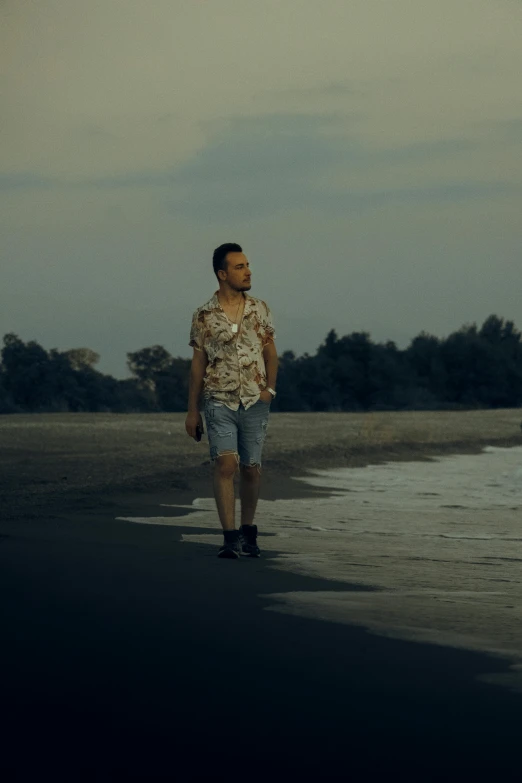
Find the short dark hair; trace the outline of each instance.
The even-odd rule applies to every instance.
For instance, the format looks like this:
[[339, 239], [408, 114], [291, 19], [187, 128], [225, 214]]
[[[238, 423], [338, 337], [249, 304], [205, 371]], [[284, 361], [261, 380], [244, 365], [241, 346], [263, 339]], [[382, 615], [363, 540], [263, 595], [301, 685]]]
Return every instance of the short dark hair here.
[[218, 271], [220, 270], [227, 271], [226, 256], [229, 252], [242, 252], [242, 249], [240, 245], [236, 243], [225, 243], [216, 248], [213, 253], [213, 266], [214, 272], [219, 281]]

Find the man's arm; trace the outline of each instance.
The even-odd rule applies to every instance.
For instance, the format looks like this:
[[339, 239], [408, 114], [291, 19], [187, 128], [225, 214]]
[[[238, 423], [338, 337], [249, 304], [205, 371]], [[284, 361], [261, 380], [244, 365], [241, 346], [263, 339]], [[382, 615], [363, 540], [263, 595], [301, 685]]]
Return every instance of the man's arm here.
[[265, 364], [267, 380], [267, 387], [270, 387], [276, 391], [276, 382], [278, 367], [278, 357], [276, 347], [274, 342], [270, 341], [263, 347], [263, 357]]
[[199, 402], [203, 386], [203, 381], [208, 361], [207, 353], [201, 349], [194, 348], [194, 352], [192, 360], [189, 382], [188, 407], [188, 412], [185, 425], [186, 430], [190, 437], [195, 438], [197, 424], [203, 431], [202, 419], [199, 410]]
[[189, 383], [188, 408], [189, 412], [199, 411], [199, 401], [203, 386], [203, 381], [208, 361], [207, 353], [201, 349], [194, 348]]

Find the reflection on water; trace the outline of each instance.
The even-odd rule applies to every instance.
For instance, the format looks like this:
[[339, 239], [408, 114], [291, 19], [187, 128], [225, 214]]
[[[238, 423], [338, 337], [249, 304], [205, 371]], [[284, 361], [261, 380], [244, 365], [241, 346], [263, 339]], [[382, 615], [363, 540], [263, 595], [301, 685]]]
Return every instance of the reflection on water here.
[[[272, 594], [270, 610], [333, 621], [360, 625], [382, 635], [486, 651], [512, 660], [512, 674], [487, 678], [517, 688], [522, 678], [522, 448], [488, 448], [482, 454], [452, 456], [429, 462], [396, 462], [362, 468], [315, 471], [303, 480], [312, 485], [331, 488], [331, 495], [315, 499], [260, 501], [256, 520], [260, 530], [261, 549], [278, 553], [271, 567], [379, 589], [370, 591], [333, 591]], [[187, 543], [220, 543], [213, 498], [196, 499], [188, 517], [126, 518], [130, 521], [209, 528], [209, 533], [184, 536]], [[263, 537], [262, 532], [276, 534]]]

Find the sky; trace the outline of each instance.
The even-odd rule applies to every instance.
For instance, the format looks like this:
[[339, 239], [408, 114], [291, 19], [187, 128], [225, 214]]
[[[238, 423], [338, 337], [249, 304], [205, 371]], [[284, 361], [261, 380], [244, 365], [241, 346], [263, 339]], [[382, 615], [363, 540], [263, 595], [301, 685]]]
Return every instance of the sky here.
[[422, 330], [443, 337], [467, 323], [481, 324], [491, 312], [522, 325], [522, 0], [101, 0], [0, 0], [0, 337], [11, 331], [48, 349], [92, 348], [102, 356], [97, 368], [118, 378], [130, 377], [125, 354], [159, 343], [174, 356], [190, 357], [189, 336], [191, 315], [218, 287], [212, 268], [212, 250], [224, 242], [239, 242], [253, 269], [251, 295], [266, 300], [273, 314], [279, 352], [314, 353], [333, 327], [340, 336], [364, 330], [376, 341], [393, 340], [402, 348]]

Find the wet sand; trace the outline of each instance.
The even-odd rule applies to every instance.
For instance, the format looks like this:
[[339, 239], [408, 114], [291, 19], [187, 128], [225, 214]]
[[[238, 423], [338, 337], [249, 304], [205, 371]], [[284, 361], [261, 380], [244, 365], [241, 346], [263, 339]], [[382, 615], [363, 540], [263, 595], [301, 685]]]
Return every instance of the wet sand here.
[[[518, 779], [522, 697], [476, 678], [499, 669], [499, 661], [479, 653], [373, 636], [361, 628], [269, 611], [272, 593], [368, 590], [361, 585], [303, 576], [271, 568], [274, 549], [259, 560], [220, 561], [211, 545], [184, 544], [181, 536], [195, 533], [194, 527], [131, 525], [116, 516], [157, 514], [158, 503], [191, 503], [195, 496], [209, 496], [209, 468], [205, 448], [181, 439], [182, 416], [119, 417], [102, 414], [103, 421], [94, 417], [2, 417], [0, 459], [3, 509], [0, 528], [1, 656], [3, 674], [0, 697], [4, 749], [1, 762], [8, 780], [33, 780], [36, 774], [71, 780], [198, 780], [208, 776], [256, 779], [287, 777], [366, 780], [378, 773], [399, 774], [404, 779]], [[301, 434], [307, 456], [313, 451], [315, 466], [352, 464], [441, 453], [479, 450], [482, 445], [521, 445], [518, 410], [464, 414], [378, 414], [367, 416], [327, 415], [272, 417], [266, 452], [263, 498], [311, 497], [319, 491], [289, 478], [304, 469], [308, 457], [298, 460], [292, 435]]]

